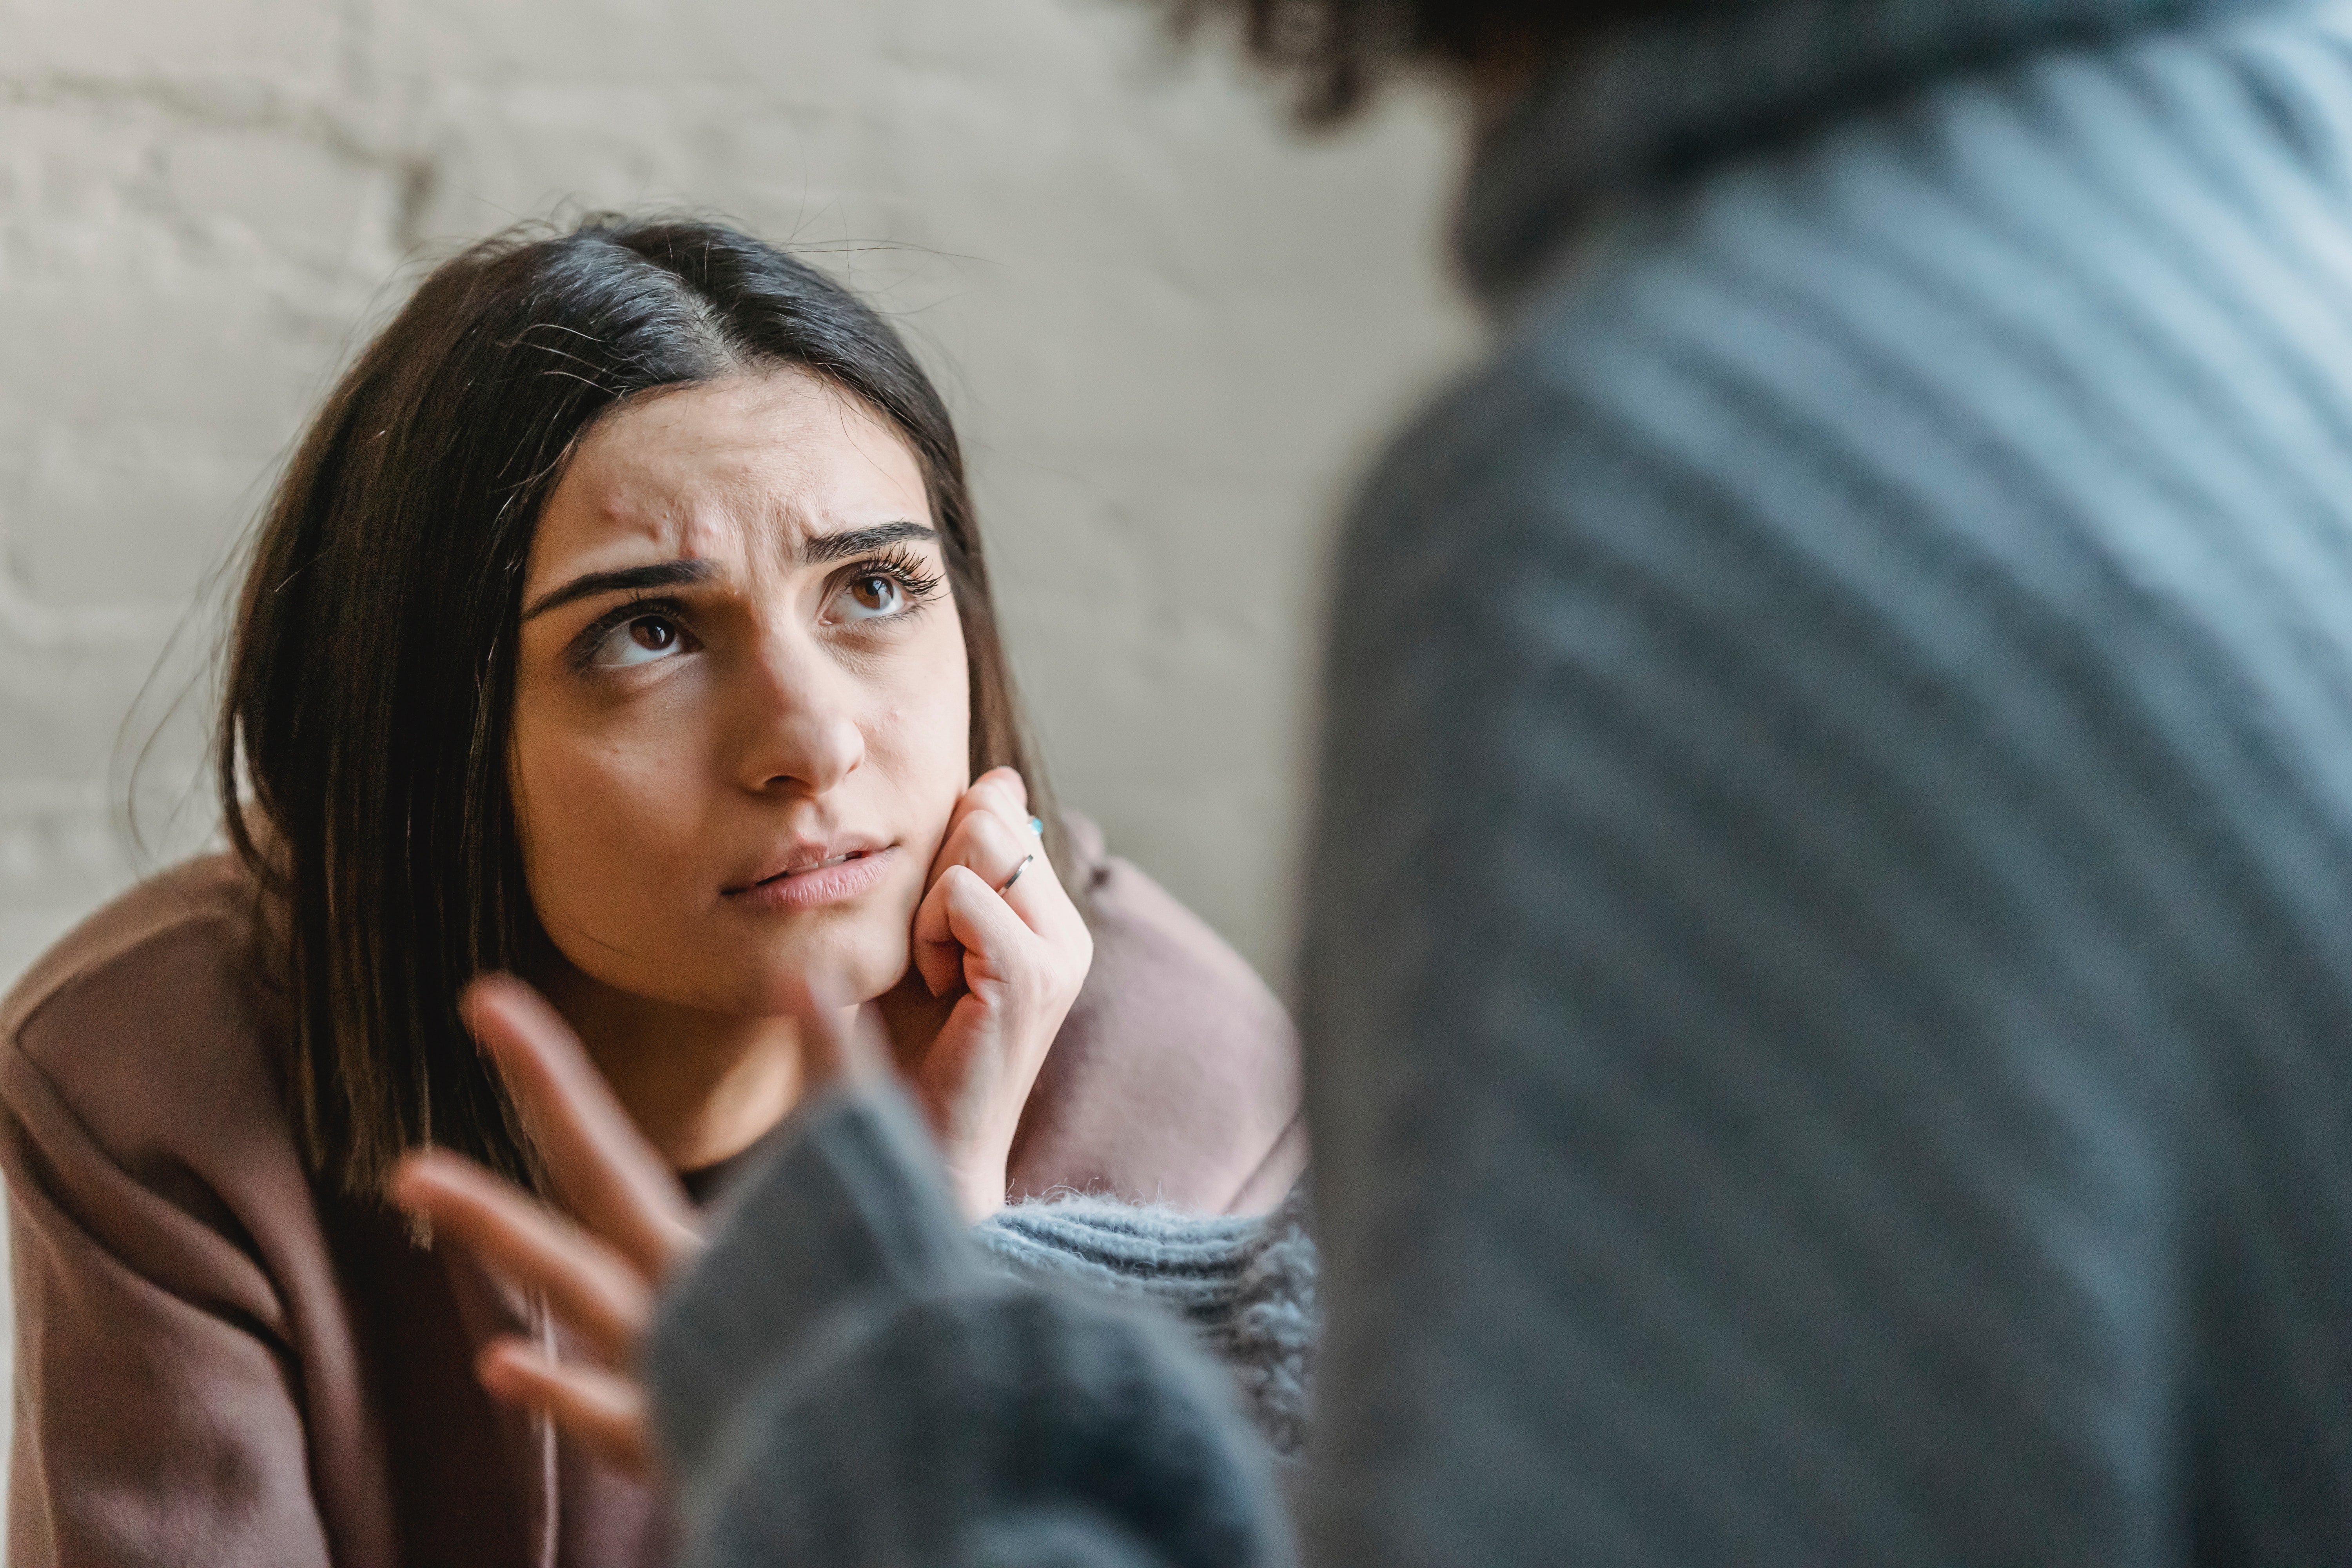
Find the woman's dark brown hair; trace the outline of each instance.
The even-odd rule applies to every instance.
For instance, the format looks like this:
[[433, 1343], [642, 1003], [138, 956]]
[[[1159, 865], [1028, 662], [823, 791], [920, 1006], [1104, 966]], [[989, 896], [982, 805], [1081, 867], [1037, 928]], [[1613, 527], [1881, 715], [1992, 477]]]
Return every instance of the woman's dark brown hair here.
[[373, 1194], [403, 1149], [437, 1142], [534, 1184], [537, 1164], [506, 1096], [460, 1025], [457, 998], [468, 980], [547, 952], [524, 880], [507, 773], [520, 596], [537, 520], [570, 455], [592, 423], [634, 396], [761, 368], [800, 366], [865, 401], [903, 434], [924, 472], [969, 657], [972, 770], [1011, 763], [1043, 789], [1026, 753], [956, 435], [942, 402], [901, 341], [872, 310], [820, 272], [750, 237], [708, 222], [596, 219], [563, 234], [509, 235], [479, 245], [436, 269], [334, 389], [276, 491], [255, 547], [235, 629], [217, 742], [217, 783], [231, 838], [274, 902], [293, 1016], [287, 1088], [303, 1148], [317, 1174], [353, 1194]]

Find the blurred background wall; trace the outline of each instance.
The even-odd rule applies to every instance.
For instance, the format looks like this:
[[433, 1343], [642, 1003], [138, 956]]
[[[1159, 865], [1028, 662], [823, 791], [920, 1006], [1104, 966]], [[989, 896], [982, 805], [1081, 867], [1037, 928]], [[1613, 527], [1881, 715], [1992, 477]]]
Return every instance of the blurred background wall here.
[[1433, 109], [1407, 99], [1339, 142], [1299, 143], [1264, 92], [1213, 52], [1174, 55], [1129, 0], [0, 0], [0, 986], [96, 902], [213, 832], [202, 771], [210, 664], [235, 552], [299, 426], [341, 363], [433, 258], [515, 220], [600, 207], [684, 206], [722, 214], [803, 249], [878, 300], [938, 373], [966, 435], [1017, 663], [1062, 795], [1283, 983], [1322, 552], [1346, 473], [1467, 343], [1435, 240], [1452, 166]]
[[1311, 652], [1328, 524], [1350, 468], [1467, 341], [1435, 242], [1452, 164], [1433, 109], [1408, 99], [1337, 142], [1301, 142], [1221, 53], [1167, 48], [1149, 5], [1104, 0], [0, 0], [0, 987], [92, 904], [212, 831], [200, 771], [222, 581], [278, 464], [333, 374], [433, 258], [515, 220], [602, 207], [683, 206], [721, 214], [803, 249], [880, 301], [938, 373], [965, 430], [1018, 667], [1062, 795], [1283, 983]]

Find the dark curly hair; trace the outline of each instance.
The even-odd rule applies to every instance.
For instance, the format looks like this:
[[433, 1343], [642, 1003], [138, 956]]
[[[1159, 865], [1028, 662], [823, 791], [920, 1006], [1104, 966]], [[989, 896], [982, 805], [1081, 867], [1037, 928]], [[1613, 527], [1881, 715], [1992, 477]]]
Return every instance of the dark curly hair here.
[[1231, 18], [1252, 57], [1294, 83], [1297, 115], [1308, 123], [1327, 123], [1343, 118], [1361, 104], [1385, 70], [1397, 64], [1418, 60], [1470, 65], [1501, 55], [1547, 52], [1579, 38], [1675, 7], [1673, 0], [1159, 0], [1185, 35], [1210, 19]]

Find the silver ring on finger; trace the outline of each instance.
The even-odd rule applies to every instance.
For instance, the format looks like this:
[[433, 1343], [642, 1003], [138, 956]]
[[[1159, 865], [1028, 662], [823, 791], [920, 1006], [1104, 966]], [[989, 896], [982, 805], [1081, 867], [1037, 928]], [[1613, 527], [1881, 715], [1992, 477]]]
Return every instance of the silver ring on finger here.
[[1008, 891], [1013, 885], [1017, 882], [1027, 868], [1036, 858], [1033, 853], [1025, 856], [1008, 879], [995, 889], [1000, 896]]

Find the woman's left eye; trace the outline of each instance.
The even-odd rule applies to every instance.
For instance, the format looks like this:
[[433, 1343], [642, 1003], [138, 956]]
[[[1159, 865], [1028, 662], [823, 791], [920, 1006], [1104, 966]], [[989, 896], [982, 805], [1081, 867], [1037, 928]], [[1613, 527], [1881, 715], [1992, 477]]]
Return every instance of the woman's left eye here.
[[905, 588], [895, 577], [877, 573], [866, 573], [849, 579], [837, 596], [841, 619], [851, 621], [866, 620], [897, 614], [905, 609], [907, 595]]
[[689, 640], [684, 627], [669, 615], [648, 613], [615, 626], [600, 639], [591, 662], [606, 667], [626, 667], [649, 663], [685, 650]]

